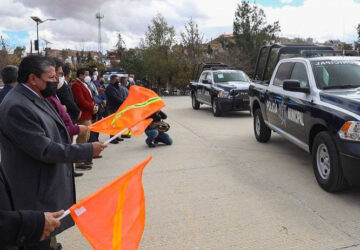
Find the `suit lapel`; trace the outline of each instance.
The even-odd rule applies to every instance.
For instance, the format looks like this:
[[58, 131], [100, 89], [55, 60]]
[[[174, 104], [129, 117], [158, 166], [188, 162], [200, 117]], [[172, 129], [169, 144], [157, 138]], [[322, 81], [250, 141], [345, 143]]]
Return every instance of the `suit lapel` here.
[[58, 123], [67, 131], [66, 127], [64, 123], [59, 115], [56, 110], [52, 107], [50, 103], [47, 102], [47, 100], [43, 100], [34, 93], [21, 84], [18, 84], [16, 87], [20, 93], [21, 92], [23, 94], [34, 103], [34, 104], [45, 112], [50, 116]]

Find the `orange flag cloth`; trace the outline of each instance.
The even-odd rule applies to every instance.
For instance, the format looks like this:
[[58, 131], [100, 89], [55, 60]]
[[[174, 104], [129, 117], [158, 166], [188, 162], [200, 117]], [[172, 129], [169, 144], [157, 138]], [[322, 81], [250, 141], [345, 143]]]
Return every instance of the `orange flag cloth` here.
[[140, 122], [134, 126], [130, 128], [130, 134], [134, 136], [138, 136], [143, 134], [146, 129], [150, 124], [153, 120], [154, 119], [150, 118]]
[[128, 96], [124, 102], [119, 108], [117, 112], [93, 124], [88, 127], [90, 131], [102, 133], [111, 135], [115, 135], [126, 128], [130, 128], [129, 129], [158, 111], [165, 106], [164, 101], [153, 91], [149, 89], [134, 85], [130, 87]]
[[138, 249], [145, 226], [145, 203], [144, 192], [142, 184], [142, 174], [145, 167], [152, 158], [150, 157], [144, 161], [93, 194], [74, 205], [70, 208], [70, 212], [73, 219], [81, 232], [94, 249], [108, 250], [109, 249], [118, 249], [127, 250]]

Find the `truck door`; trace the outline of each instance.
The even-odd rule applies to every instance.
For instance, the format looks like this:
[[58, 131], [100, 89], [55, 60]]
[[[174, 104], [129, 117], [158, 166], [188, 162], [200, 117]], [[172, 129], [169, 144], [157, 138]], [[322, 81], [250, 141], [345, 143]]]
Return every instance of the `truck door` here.
[[204, 85], [206, 85], [202, 82], [207, 79], [206, 78], [208, 74], [207, 72], [203, 72], [200, 77], [197, 85], [197, 99], [201, 101], [202, 102], [204, 102], [204, 90], [205, 92]]
[[206, 79], [208, 83], [206, 84], [204, 84], [204, 102], [205, 102], [210, 105], [211, 105], [211, 99], [212, 89], [213, 81], [212, 72], [208, 72], [207, 76], [206, 74]]
[[[305, 128], [305, 121], [307, 113], [306, 107], [310, 106], [311, 99], [310, 94], [305, 93], [288, 91], [284, 90], [284, 98], [285, 104], [287, 108], [287, 120], [286, 124], [285, 131], [295, 137], [302, 142], [307, 143], [306, 133]], [[304, 88], [308, 88], [309, 84], [308, 71], [307, 73], [306, 65], [302, 62], [296, 62], [293, 68], [289, 79], [293, 80], [297, 80], [300, 82], [300, 86]]]
[[273, 80], [268, 89], [267, 94], [267, 99], [265, 104], [267, 117], [270, 124], [278, 129], [284, 130], [286, 126], [286, 106], [284, 96], [284, 92], [282, 86], [283, 80], [290, 78], [291, 74], [293, 68], [295, 63], [291, 62], [285, 62], [280, 64]]

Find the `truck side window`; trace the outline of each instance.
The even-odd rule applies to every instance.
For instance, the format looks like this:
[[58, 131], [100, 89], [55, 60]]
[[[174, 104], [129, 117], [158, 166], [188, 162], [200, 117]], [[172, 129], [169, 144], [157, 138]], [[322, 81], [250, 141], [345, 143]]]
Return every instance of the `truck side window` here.
[[305, 88], [305, 87], [309, 87], [309, 83], [307, 74], [305, 66], [303, 63], [297, 62], [297, 64], [296, 62], [292, 71], [291, 78], [289, 79], [295, 80], [299, 80], [300, 82], [300, 87]]
[[208, 73], [206, 72], [202, 74], [199, 80], [201, 80], [198, 82], [202, 83], [202, 81], [206, 79]]
[[206, 81], [207, 79], [209, 83], [212, 83], [212, 74], [210, 73], [208, 73], [206, 77]]
[[283, 80], [288, 79], [289, 79], [293, 68], [295, 63], [291, 62], [285, 62], [280, 65], [276, 73], [274, 80], [274, 85], [282, 87], [283, 83]]

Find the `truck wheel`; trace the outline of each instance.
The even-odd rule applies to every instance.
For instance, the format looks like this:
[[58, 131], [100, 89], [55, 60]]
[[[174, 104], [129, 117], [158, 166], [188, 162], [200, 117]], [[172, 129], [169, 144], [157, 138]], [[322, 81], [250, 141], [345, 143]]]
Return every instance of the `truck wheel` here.
[[314, 140], [312, 151], [312, 155], [313, 167], [316, 179], [319, 185], [325, 190], [329, 192], [334, 192], [343, 190], [346, 186], [346, 181], [343, 174], [343, 171], [340, 160], [336, 145], [333, 139], [329, 133], [324, 131], [317, 134]]
[[192, 102], [192, 106], [194, 110], [198, 110], [200, 106], [200, 102], [197, 101], [195, 93], [192, 92], [191, 96]]
[[269, 141], [271, 136], [271, 131], [266, 125], [263, 118], [260, 107], [259, 109], [256, 109], [254, 113], [254, 131], [257, 142], [258, 141], [262, 143], [265, 143]]
[[222, 112], [218, 104], [217, 98], [215, 96], [212, 101], [212, 109], [214, 116], [218, 117], [222, 116]]

